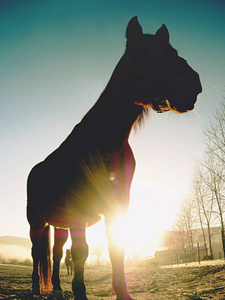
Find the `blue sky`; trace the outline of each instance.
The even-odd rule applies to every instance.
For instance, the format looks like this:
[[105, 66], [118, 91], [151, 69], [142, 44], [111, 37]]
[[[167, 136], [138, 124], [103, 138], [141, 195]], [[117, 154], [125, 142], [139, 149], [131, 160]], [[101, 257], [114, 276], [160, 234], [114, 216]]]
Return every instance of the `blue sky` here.
[[31, 168], [38, 162], [42, 160], [60, 144], [95, 102], [107, 83], [113, 70], [125, 49], [125, 34], [127, 23], [133, 16], [137, 16], [145, 33], [154, 33], [164, 22], [169, 30], [171, 43], [196, 71], [200, 74], [203, 90], [196, 105], [197, 114], [175, 115], [171, 113], [159, 115], [152, 112], [140, 134], [131, 135], [130, 142], [134, 150], [137, 162], [137, 169], [133, 184], [131, 196], [131, 207], [141, 214], [147, 211], [142, 219], [148, 219], [147, 226], [162, 229], [170, 227], [180, 200], [187, 194], [190, 187], [192, 172], [193, 158], [201, 155], [203, 148], [201, 141], [201, 130], [212, 116], [216, 105], [222, 100], [224, 94], [225, 62], [225, 2], [216, 0], [208, 1], [197, 0], [193, 1], [170, 0], [160, 1], [80, 1], [58, 0], [32, 1], [0, 0], [0, 25], [1, 47], [0, 63], [1, 93], [0, 132], [1, 136], [0, 157], [1, 171], [0, 178], [1, 186], [0, 235], [9, 235], [28, 236], [29, 228], [25, 217], [26, 197], [26, 178]]

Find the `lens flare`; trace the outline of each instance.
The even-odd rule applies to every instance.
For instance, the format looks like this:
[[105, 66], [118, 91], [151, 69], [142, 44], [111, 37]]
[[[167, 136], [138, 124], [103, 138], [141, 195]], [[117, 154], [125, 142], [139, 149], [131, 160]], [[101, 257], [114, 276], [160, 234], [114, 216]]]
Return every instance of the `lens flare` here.
[[127, 216], [121, 215], [111, 224], [111, 234], [112, 232], [114, 242], [121, 246], [125, 247], [127, 242], [127, 235], [128, 231], [127, 224]]

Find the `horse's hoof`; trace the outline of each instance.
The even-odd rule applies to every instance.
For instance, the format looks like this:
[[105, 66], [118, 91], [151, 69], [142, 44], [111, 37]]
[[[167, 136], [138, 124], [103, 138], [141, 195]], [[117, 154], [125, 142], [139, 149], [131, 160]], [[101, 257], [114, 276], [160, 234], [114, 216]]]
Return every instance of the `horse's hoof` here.
[[55, 299], [59, 300], [63, 300], [64, 298], [64, 296], [62, 290], [53, 290], [52, 294]]
[[32, 288], [32, 293], [35, 297], [36, 296], [40, 295], [40, 288]]
[[85, 296], [83, 297], [78, 297], [80, 298], [76, 297], [75, 296], [74, 300], [87, 300], [89, 299]]

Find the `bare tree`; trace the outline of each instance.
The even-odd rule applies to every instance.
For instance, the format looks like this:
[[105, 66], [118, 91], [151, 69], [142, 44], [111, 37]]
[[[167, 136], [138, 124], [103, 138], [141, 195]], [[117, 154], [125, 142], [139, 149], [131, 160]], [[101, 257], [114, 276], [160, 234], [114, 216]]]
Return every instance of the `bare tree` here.
[[131, 256], [133, 261], [135, 262], [139, 262], [143, 256], [144, 252], [148, 249], [147, 248], [146, 246], [138, 246], [133, 248], [131, 254], [132, 252]]
[[176, 231], [168, 231], [170, 230], [166, 231], [163, 237], [163, 241], [164, 247], [166, 250], [178, 250], [177, 233]]
[[104, 247], [103, 247], [99, 245], [95, 245], [97, 246], [93, 246], [91, 252], [91, 253], [95, 258], [98, 266], [99, 265], [101, 264], [101, 260], [103, 255], [105, 251]]
[[193, 239], [195, 224], [195, 220], [193, 212], [194, 212], [193, 207], [193, 201], [191, 197], [187, 198], [185, 198], [181, 203], [181, 211], [184, 219], [184, 223], [187, 234], [187, 236], [188, 244], [189, 248], [193, 250], [194, 246], [193, 243]]
[[174, 249], [178, 250], [187, 248], [187, 234], [185, 226], [185, 223], [182, 212], [178, 212], [176, 216], [176, 219], [173, 225], [174, 239], [174, 243], [176, 248]]
[[224, 165], [223, 168], [220, 162], [214, 154], [213, 152], [207, 152], [205, 156], [203, 167], [204, 166], [206, 170], [203, 179], [205, 183], [211, 191], [213, 195], [215, 204], [213, 208], [213, 211], [216, 215], [220, 224], [221, 228], [222, 241], [223, 245], [224, 259], [225, 257], [225, 235], [224, 220], [223, 216], [225, 211], [224, 184]]
[[213, 120], [209, 124], [204, 130], [204, 142], [206, 146], [206, 150], [204, 159], [201, 166], [205, 169], [204, 178], [204, 182], [212, 192], [215, 200], [215, 204], [214, 208], [221, 226], [222, 241], [223, 245], [224, 259], [225, 257], [225, 236], [224, 221], [223, 216], [225, 209], [225, 151], [225, 100], [217, 107]]
[[181, 203], [180, 210], [177, 215], [176, 221], [174, 225], [174, 229], [180, 233], [179, 237], [181, 245], [183, 249], [186, 248], [193, 249], [194, 245], [193, 244], [193, 238], [195, 223], [194, 225], [195, 219], [193, 213], [194, 212], [193, 207], [192, 199], [190, 198], [185, 198]]
[[214, 118], [203, 131], [203, 138], [206, 148], [203, 159], [196, 162], [195, 174], [193, 182], [193, 194], [188, 201], [188, 199], [182, 201], [180, 211], [178, 212], [176, 220], [174, 224], [173, 229], [176, 234], [168, 233], [164, 238], [164, 243], [167, 249], [184, 249], [188, 247], [193, 249], [193, 238], [194, 228], [200, 225], [204, 242], [205, 250], [207, 256], [207, 237], [209, 247], [210, 255], [213, 259], [212, 244], [212, 236], [211, 229], [213, 224], [220, 224], [224, 256], [225, 259], [225, 226], [224, 222], [225, 204], [225, 101], [220, 105], [215, 112]]
[[214, 157], [224, 166], [225, 162], [225, 101], [224, 101], [220, 103], [215, 112], [213, 120], [209, 122], [208, 126], [204, 129], [203, 134], [204, 138], [204, 142], [207, 148], [207, 152], [212, 153], [213, 153]]
[[207, 246], [205, 228], [206, 225], [207, 231], [208, 241], [210, 256], [213, 260], [212, 242], [211, 235], [211, 225], [215, 220], [214, 214], [213, 213], [214, 201], [214, 197], [212, 192], [209, 188], [209, 186], [204, 183], [204, 172], [202, 168], [198, 165], [196, 165], [195, 168], [195, 175], [193, 183], [193, 195], [197, 212], [198, 220], [201, 228], [204, 244], [206, 255], [206, 257], [208, 257]]

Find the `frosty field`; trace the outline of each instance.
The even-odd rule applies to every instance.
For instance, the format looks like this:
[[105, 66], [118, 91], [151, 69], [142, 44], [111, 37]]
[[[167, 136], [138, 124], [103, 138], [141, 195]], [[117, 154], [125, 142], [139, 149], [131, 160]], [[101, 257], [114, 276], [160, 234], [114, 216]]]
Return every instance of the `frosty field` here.
[[[192, 299], [198, 300], [203, 299], [225, 299], [225, 266], [223, 265], [192, 267], [166, 268], [130, 268], [125, 270], [129, 290], [134, 300], [137, 300]], [[0, 299], [33, 299], [31, 293], [31, 276], [32, 268], [28, 267], [7, 265], [0, 265]], [[85, 273], [87, 292], [89, 300], [111, 300], [116, 298], [111, 286], [111, 269], [87, 269]], [[61, 270], [61, 278], [65, 299], [73, 299], [73, 295], [71, 289], [71, 283], [72, 277], [67, 275], [65, 270]], [[47, 297], [41, 296], [35, 299], [53, 299], [52, 296]]]

